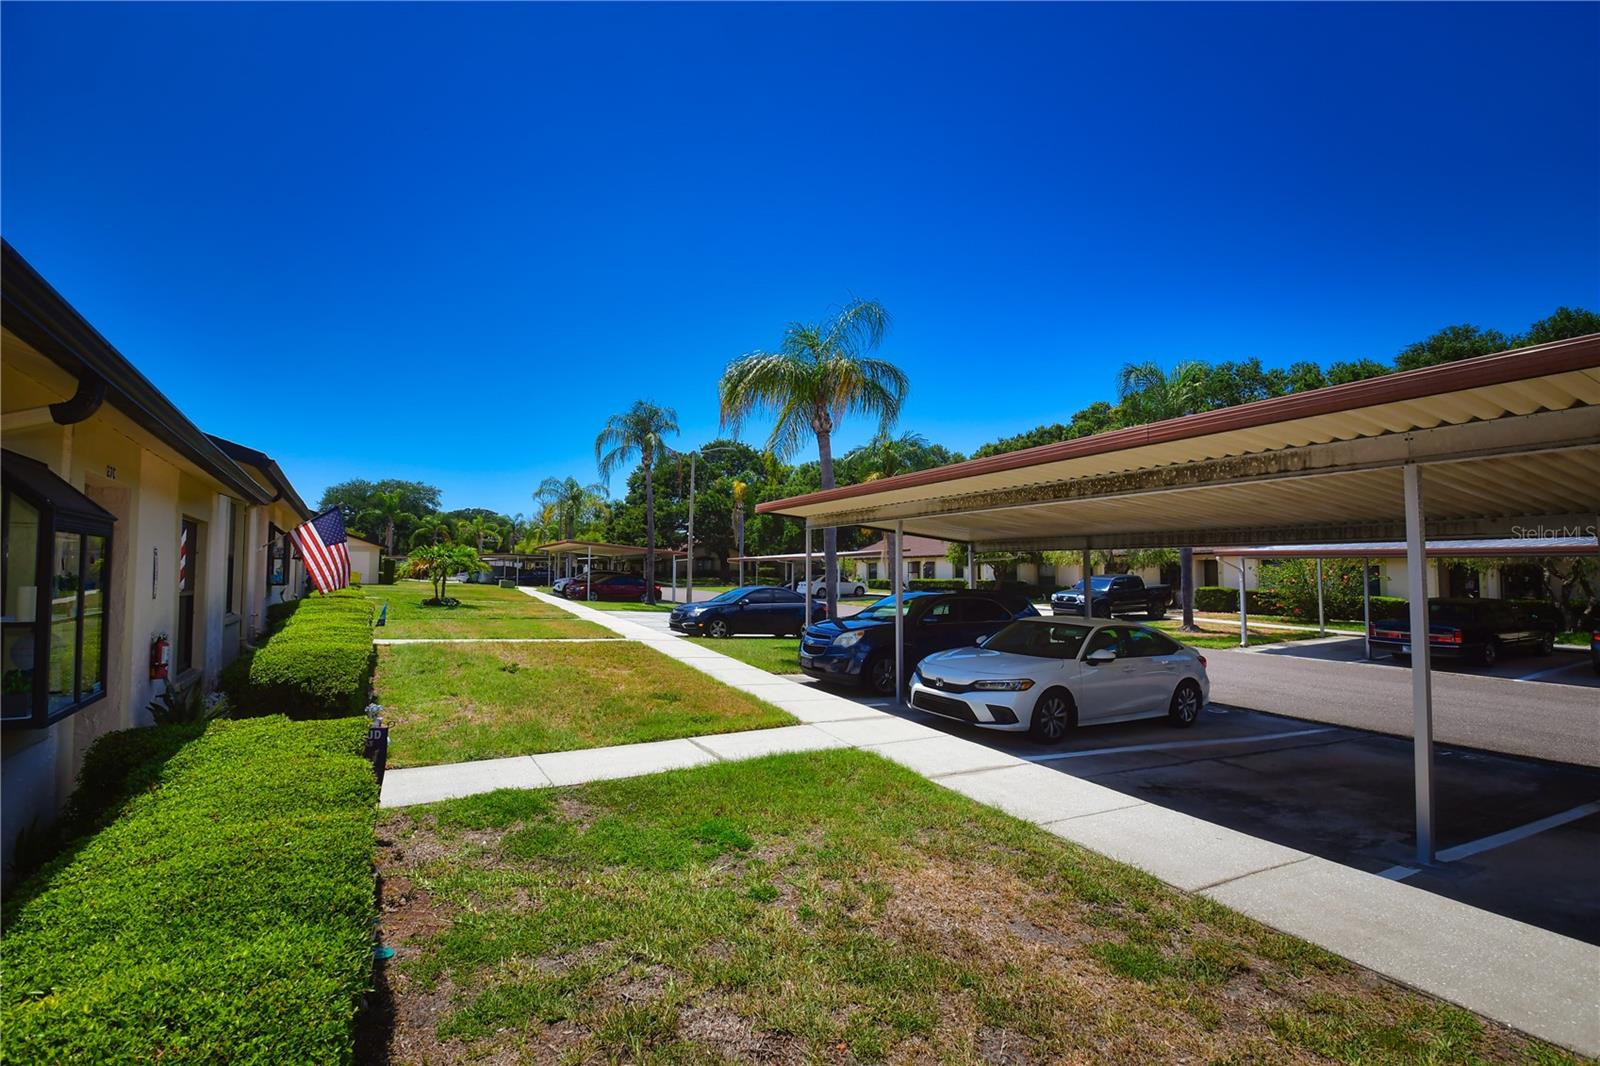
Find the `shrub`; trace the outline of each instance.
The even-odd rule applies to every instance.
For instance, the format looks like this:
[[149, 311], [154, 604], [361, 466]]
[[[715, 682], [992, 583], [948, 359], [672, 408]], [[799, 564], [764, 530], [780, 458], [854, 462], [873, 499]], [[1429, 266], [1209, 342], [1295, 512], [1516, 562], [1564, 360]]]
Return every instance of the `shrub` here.
[[372, 643], [373, 608], [371, 602], [358, 593], [345, 591], [302, 600], [265, 644], [223, 671], [222, 686], [234, 706], [236, 718], [279, 712], [293, 718], [323, 718], [358, 714], [368, 702], [376, 652]]
[[[19, 1062], [351, 1062], [355, 1015], [370, 982], [373, 898], [371, 853], [377, 789], [370, 768], [358, 755], [364, 721], [298, 723], [273, 716], [246, 722], [217, 722], [173, 754], [164, 750], [181, 732], [136, 730], [152, 737], [101, 742], [96, 774], [149, 783], [124, 803], [119, 817], [42, 870], [7, 901], [3, 993], [6, 1059]], [[136, 757], [147, 744], [153, 755], [148, 766]]]
[[1409, 607], [1409, 602], [1406, 598], [1374, 595], [1371, 599], [1371, 616], [1373, 620], [1388, 618], [1401, 618], [1408, 617]]
[[380, 560], [379, 568], [378, 585], [394, 585], [396, 580], [396, 559], [389, 557], [385, 557]]
[[[1202, 612], [1221, 613], [1236, 613], [1238, 609], [1238, 589], [1215, 586], [1198, 586], [1195, 590], [1195, 609]], [[1258, 589], [1246, 591], [1246, 608], [1250, 613], [1278, 613], [1278, 605], [1275, 598]]]

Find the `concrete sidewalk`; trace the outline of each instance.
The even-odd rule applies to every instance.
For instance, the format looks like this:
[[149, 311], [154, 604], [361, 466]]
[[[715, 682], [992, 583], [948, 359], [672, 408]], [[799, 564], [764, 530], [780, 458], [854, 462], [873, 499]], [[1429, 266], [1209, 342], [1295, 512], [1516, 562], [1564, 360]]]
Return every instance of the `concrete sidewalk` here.
[[1180, 889], [1198, 893], [1394, 979], [1546, 1040], [1592, 1055], [1600, 1055], [1600, 948], [1183, 814], [758, 670], [707, 648], [616, 615], [525, 591], [790, 711], [803, 725], [641, 745], [389, 772], [382, 801], [392, 807], [503, 787], [547, 787], [773, 753], [850, 746], [879, 753], [953, 790], [1039, 825], [1051, 833], [1144, 870]]

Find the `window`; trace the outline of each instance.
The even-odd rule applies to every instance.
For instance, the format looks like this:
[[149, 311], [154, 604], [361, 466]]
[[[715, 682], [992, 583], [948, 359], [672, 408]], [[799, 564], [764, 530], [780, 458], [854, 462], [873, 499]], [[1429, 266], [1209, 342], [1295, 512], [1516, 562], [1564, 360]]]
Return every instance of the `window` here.
[[106, 587], [113, 516], [37, 462], [8, 452], [5, 456], [5, 486], [0, 492], [0, 523], [3, 527], [3, 605], [3, 662], [0, 667], [0, 688], [5, 726], [44, 727], [104, 696], [106, 687]]
[[225, 608], [228, 613], [236, 613], [239, 598], [236, 592], [236, 556], [237, 548], [242, 532], [240, 518], [240, 509], [237, 502], [230, 502], [227, 537], [227, 543]]
[[1203, 560], [1201, 564], [1202, 572], [1202, 579], [1201, 584], [1210, 587], [1216, 587], [1220, 585], [1219, 576], [1219, 562], [1215, 559]]
[[919, 575], [920, 568], [918, 562], [914, 560], [907, 560], [906, 567], [907, 576], [912, 579], [916, 579]]
[[922, 571], [921, 576], [926, 579], [933, 579], [936, 575], [936, 561], [932, 560], [927, 560], [922, 563]]
[[997, 602], [983, 599], [964, 600], [961, 615], [962, 621], [970, 623], [983, 623], [1010, 620], [1012, 614]]
[[954, 578], [960, 579], [965, 577], [965, 565], [963, 561], [952, 564], [952, 572]]
[[750, 593], [745, 597], [751, 605], [768, 604], [777, 602], [778, 598], [774, 592], [762, 589]]
[[1120, 655], [1121, 651], [1120, 645], [1123, 632], [1119, 627], [1102, 627], [1094, 632], [1089, 641], [1086, 652], [1086, 656], [1102, 650], [1108, 650]]
[[877, 580], [879, 575], [879, 564], [875, 562], [868, 562], [866, 565], [866, 578], [868, 581]]
[[954, 622], [956, 618], [954, 600], [945, 600], [936, 603], [923, 614], [920, 620], [921, 624], [937, 624]]
[[285, 586], [288, 581], [289, 559], [289, 538], [287, 533], [269, 524], [267, 580], [268, 594], [274, 586]]
[[177, 632], [175, 644], [176, 672], [180, 674], [192, 668], [194, 664], [195, 613], [196, 607], [195, 589], [197, 582], [198, 558], [198, 526], [194, 520], [182, 519], [177, 557], [178, 611]]
[[1176, 643], [1155, 631], [1139, 627], [1125, 630], [1126, 637], [1122, 643], [1119, 655], [1131, 658], [1148, 657], [1172, 654], [1180, 650]]

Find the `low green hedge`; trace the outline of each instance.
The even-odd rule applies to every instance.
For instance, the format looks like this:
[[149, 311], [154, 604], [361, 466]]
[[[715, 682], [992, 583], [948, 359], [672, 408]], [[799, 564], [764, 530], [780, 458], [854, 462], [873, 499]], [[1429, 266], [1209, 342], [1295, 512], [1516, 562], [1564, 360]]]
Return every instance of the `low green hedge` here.
[[359, 593], [347, 590], [324, 596], [309, 597], [295, 602], [281, 626], [262, 646], [226, 667], [220, 682], [233, 705], [235, 718], [279, 712], [296, 719], [337, 717], [359, 713], [368, 702], [376, 652], [372, 642], [373, 604]]
[[[359, 755], [366, 720], [299, 723], [277, 716], [216, 724], [170, 753], [157, 728], [135, 731], [151, 738], [103, 737], [89, 757], [125, 796], [119, 816], [41, 870], [6, 900], [1, 1002], [7, 1062], [350, 1063], [356, 1012], [370, 985], [374, 902], [371, 860], [377, 791], [371, 768]], [[136, 750], [147, 745], [154, 755], [141, 769]]]

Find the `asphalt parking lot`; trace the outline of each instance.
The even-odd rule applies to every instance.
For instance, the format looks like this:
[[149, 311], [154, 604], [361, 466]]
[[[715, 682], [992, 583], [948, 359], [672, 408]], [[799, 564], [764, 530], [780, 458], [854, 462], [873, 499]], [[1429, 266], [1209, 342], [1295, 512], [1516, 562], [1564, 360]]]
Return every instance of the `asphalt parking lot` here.
[[[1262, 657], [1260, 651], [1206, 653], [1213, 666], [1213, 703], [1192, 730], [1177, 730], [1162, 719], [1085, 728], [1059, 748], [1043, 749], [1023, 736], [979, 730], [874, 698], [856, 696], [861, 702], [1176, 810], [1576, 938], [1600, 945], [1600, 786], [1600, 768], [1443, 743], [1437, 744], [1436, 797], [1440, 862], [1420, 871], [1413, 865], [1412, 749], [1406, 737], [1220, 702], [1218, 670], [1228, 675], [1235, 659]], [[1494, 688], [1487, 701], [1510, 699], [1500, 713], [1523, 714], [1533, 707], [1574, 697], [1587, 712], [1590, 732], [1600, 720], [1600, 700], [1591, 701], [1594, 687], [1467, 676], [1460, 684]], [[1368, 663], [1334, 663], [1323, 667], [1341, 673], [1368, 672], [1373, 680], [1344, 678], [1355, 685], [1406, 681], [1400, 672]], [[1321, 690], [1302, 680], [1297, 689], [1301, 700]]]

